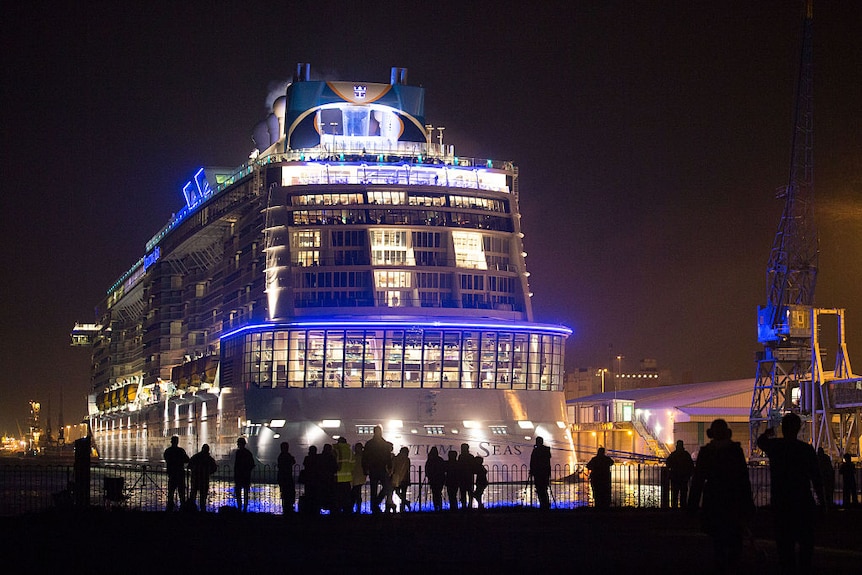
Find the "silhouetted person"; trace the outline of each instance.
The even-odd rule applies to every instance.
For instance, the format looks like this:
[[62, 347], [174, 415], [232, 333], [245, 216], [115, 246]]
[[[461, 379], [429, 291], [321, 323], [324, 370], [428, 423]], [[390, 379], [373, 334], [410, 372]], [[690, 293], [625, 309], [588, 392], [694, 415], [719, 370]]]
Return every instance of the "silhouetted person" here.
[[188, 464], [188, 468], [190, 472], [190, 488], [189, 501], [193, 504], [197, 496], [200, 511], [205, 513], [208, 497], [210, 476], [217, 471], [218, 467], [215, 460], [210, 454], [210, 446], [207, 444], [203, 444], [200, 451], [192, 456], [189, 460]]
[[252, 471], [255, 466], [253, 455], [246, 447], [247, 442], [244, 437], [239, 437], [236, 442], [237, 448], [234, 458], [234, 494], [237, 508], [242, 511], [248, 510]]
[[823, 486], [823, 496], [821, 502], [827, 508], [831, 508], [834, 504], [835, 476], [835, 469], [831, 457], [824, 451], [823, 447], [818, 447], [817, 452], [817, 459]]
[[845, 509], [857, 506], [857, 491], [856, 470], [850, 454], [844, 454], [844, 460], [839, 467], [839, 473], [842, 479], [842, 505]]
[[351, 484], [351, 493], [352, 509], [355, 514], [360, 514], [362, 509], [362, 489], [367, 480], [367, 471], [362, 463], [363, 459], [364, 447], [361, 442], [357, 442], [354, 446], [353, 450], [354, 456], [354, 461]]
[[430, 449], [425, 465], [425, 473], [432, 496], [432, 500], [435, 511], [442, 511], [442, 492], [445, 484], [446, 474], [445, 468], [446, 462], [440, 457], [438, 448], [435, 446]]
[[488, 480], [488, 471], [485, 467], [483, 457], [479, 456], [475, 456], [475, 473], [476, 481], [475, 479], [474, 498], [479, 509], [484, 509], [483, 495], [489, 483]]
[[410, 503], [407, 497], [407, 493], [410, 483], [410, 468], [409, 449], [406, 447], [402, 447], [397, 455], [393, 458], [392, 465], [392, 473], [391, 478], [393, 489], [400, 499], [400, 511], [403, 512], [410, 509]]
[[694, 470], [694, 462], [689, 452], [685, 450], [683, 440], [677, 440], [675, 450], [666, 458], [666, 463], [669, 473], [671, 489], [671, 507], [674, 508], [686, 507], [688, 500], [688, 494], [689, 482]]
[[[821, 474], [814, 449], [810, 444], [797, 439], [801, 426], [801, 418], [794, 413], [787, 413], [781, 420], [782, 437], [776, 439], [774, 429], [770, 428], [758, 437], [757, 445], [769, 457], [771, 484], [771, 506], [781, 573], [795, 573], [799, 570], [806, 572], [810, 569], [814, 544], [815, 500], [812, 496], [812, 487], [819, 500], [823, 492]], [[795, 548], [798, 543], [798, 557]]]
[[325, 443], [319, 456], [319, 463], [318, 467], [321, 499], [321, 508], [334, 511], [336, 506], [335, 501], [336, 476], [338, 469], [338, 462], [332, 444]]
[[610, 507], [611, 503], [611, 468], [614, 464], [613, 460], [605, 454], [605, 447], [599, 447], [595, 456], [588, 462], [586, 467], [590, 472], [590, 482], [593, 494], [594, 502], [596, 508], [605, 509]]
[[372, 514], [381, 513], [380, 505], [384, 498], [389, 487], [389, 480], [388, 469], [390, 464], [391, 454], [390, 443], [385, 440], [382, 435], [382, 429], [379, 425], [374, 427], [372, 438], [365, 443], [363, 457], [363, 466], [368, 472], [370, 484], [370, 501]]
[[334, 510], [342, 514], [351, 514], [353, 508], [351, 491], [352, 485], [354, 463], [355, 461], [353, 452], [345, 437], [339, 437], [334, 447], [334, 452], [337, 463]]
[[754, 510], [748, 471], [744, 453], [739, 443], [731, 440], [732, 432], [724, 419], [715, 419], [707, 431], [710, 442], [700, 448], [693, 473], [688, 507], [691, 513], [700, 508], [702, 498], [701, 524], [704, 531], [712, 537], [715, 566], [718, 572], [730, 572], [738, 562], [742, 550], [743, 536], [747, 522]]
[[386, 482], [385, 481], [382, 498], [385, 502], [385, 511], [393, 513], [397, 510], [393, 498], [394, 492], [394, 485], [392, 479], [393, 466], [395, 454], [394, 453], [394, 445], [390, 442], [386, 441], [389, 449], [389, 463], [387, 467]]
[[462, 443], [460, 453], [458, 457], [458, 465], [459, 485], [458, 489], [460, 505], [462, 510], [466, 510], [471, 509], [474, 489], [475, 467], [475, 461], [474, 457], [469, 451], [469, 443]]
[[184, 449], [178, 446], [179, 439], [177, 435], [170, 438], [170, 446], [165, 450], [163, 455], [165, 463], [168, 480], [167, 511], [172, 511], [175, 507], [175, 495], [179, 497], [180, 505], [185, 504], [186, 498], [185, 466], [190, 460]]
[[458, 453], [453, 450], [447, 451], [447, 458], [445, 467], [446, 473], [445, 482], [450, 511], [456, 511], [458, 508], [458, 491], [460, 484], [460, 475], [457, 457]]
[[299, 512], [304, 514], [319, 515], [321, 508], [322, 495], [321, 474], [319, 469], [320, 463], [320, 457], [316, 446], [310, 445], [308, 449], [307, 453], [303, 460], [302, 469], [300, 473], [301, 480], [304, 485], [304, 493], [300, 500]]
[[279, 486], [283, 512], [285, 515], [293, 513], [296, 496], [296, 490], [293, 470], [296, 463], [295, 457], [289, 452], [289, 442], [281, 442], [280, 447], [280, 453], [277, 459], [277, 482]]
[[530, 471], [536, 491], [540, 509], [550, 509], [550, 501], [549, 492], [551, 472], [551, 452], [549, 447], [544, 445], [543, 436], [536, 437], [535, 444], [530, 457]]

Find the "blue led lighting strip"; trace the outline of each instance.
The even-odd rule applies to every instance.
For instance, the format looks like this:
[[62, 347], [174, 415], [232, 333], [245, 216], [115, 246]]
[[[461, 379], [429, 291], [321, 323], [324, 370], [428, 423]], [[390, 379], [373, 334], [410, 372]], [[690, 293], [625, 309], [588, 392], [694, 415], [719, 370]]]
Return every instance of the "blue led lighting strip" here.
[[436, 329], [479, 329], [518, 332], [541, 333], [556, 335], [567, 337], [572, 334], [572, 329], [559, 325], [537, 324], [521, 324], [443, 321], [380, 320], [351, 321], [353, 320], [335, 321], [308, 321], [285, 323], [259, 324], [248, 325], [223, 334], [220, 339], [225, 340], [244, 333], [263, 330], [306, 329], [408, 329], [413, 328]]

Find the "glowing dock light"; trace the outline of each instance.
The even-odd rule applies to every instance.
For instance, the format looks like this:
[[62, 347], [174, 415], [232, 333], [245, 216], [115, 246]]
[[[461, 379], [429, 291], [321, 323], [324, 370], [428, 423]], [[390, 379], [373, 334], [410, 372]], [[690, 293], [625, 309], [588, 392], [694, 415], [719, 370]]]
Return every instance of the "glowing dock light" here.
[[336, 428], [341, 426], [341, 420], [337, 419], [325, 419], [320, 422], [320, 427], [329, 429], [330, 428]]
[[517, 421], [518, 425], [521, 429], [532, 429], [535, 427], [533, 422], [529, 420], [519, 420], [518, 423]]
[[283, 428], [286, 422], [284, 419], [272, 419], [269, 425], [272, 428]]

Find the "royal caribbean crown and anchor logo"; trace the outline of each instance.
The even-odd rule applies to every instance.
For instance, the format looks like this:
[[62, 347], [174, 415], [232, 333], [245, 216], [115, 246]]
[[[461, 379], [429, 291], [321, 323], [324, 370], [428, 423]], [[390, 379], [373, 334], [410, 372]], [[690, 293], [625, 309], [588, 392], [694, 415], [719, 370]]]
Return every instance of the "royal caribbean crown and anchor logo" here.
[[357, 99], [365, 99], [367, 91], [367, 85], [354, 85], [353, 87], [354, 97]]

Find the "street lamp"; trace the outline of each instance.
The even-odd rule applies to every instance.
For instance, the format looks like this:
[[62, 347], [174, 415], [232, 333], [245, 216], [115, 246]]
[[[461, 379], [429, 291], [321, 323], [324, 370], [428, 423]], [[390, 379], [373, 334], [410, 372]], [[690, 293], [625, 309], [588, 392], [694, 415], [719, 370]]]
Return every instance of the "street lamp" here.
[[616, 358], [618, 363], [617, 378], [619, 378], [619, 382], [618, 388], [621, 387], [622, 381], [622, 361], [625, 357], [622, 355], [617, 355]]
[[601, 369], [595, 374], [601, 376], [601, 393], [605, 393], [605, 375], [608, 371], [607, 367]]

